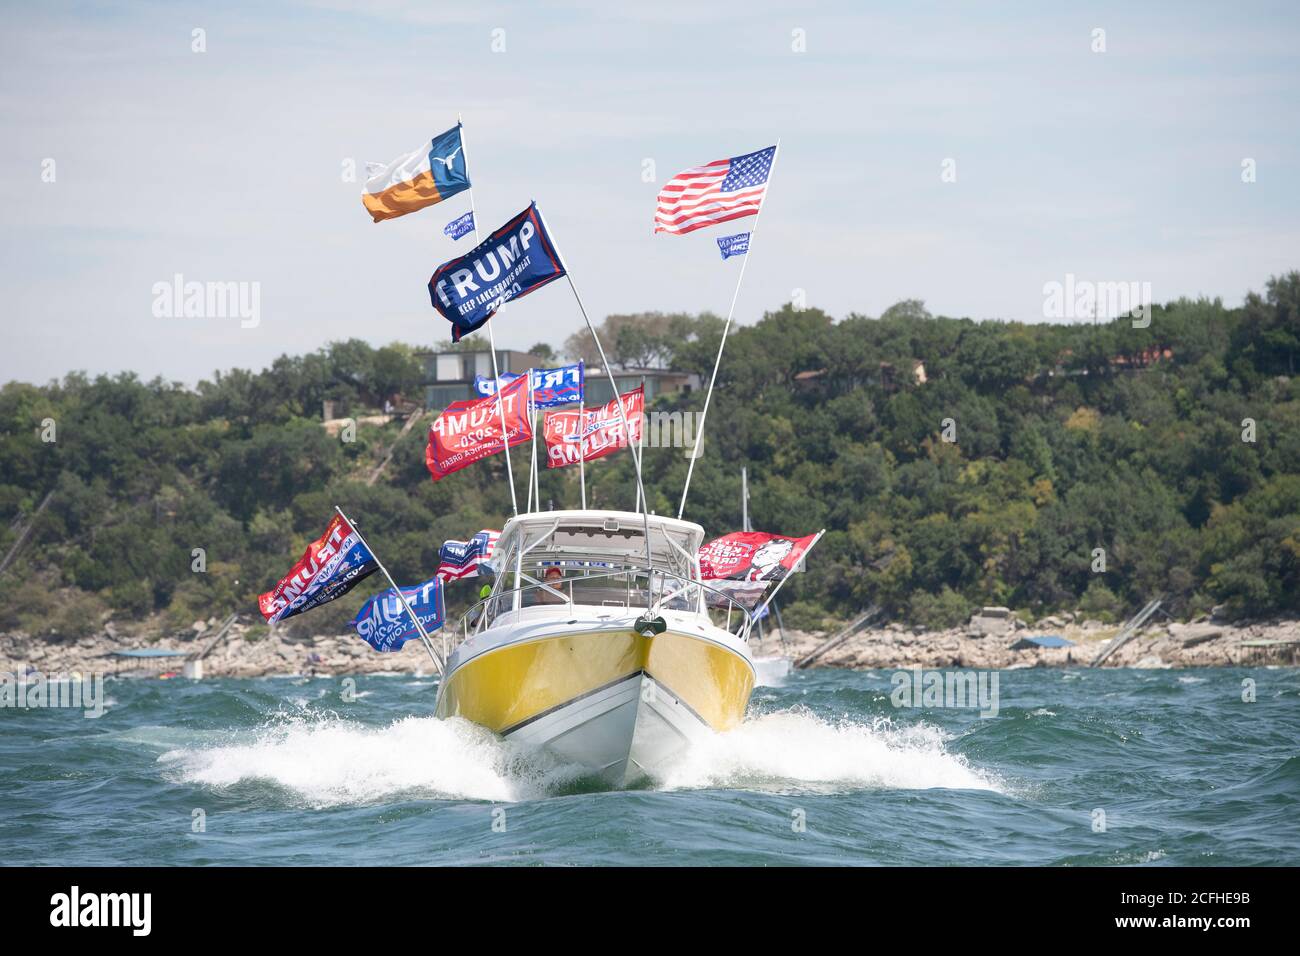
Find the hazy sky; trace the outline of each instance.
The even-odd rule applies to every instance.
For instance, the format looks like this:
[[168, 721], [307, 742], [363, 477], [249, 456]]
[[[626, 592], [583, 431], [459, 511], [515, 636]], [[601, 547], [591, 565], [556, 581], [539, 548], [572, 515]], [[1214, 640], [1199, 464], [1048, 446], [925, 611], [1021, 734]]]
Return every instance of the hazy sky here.
[[[935, 314], [1042, 321], [1045, 283], [1066, 278], [1149, 281], [1155, 301], [1208, 294], [1234, 304], [1276, 272], [1300, 267], [1300, 3], [1118, 3], [932, 4], [643, 2], [495, 3], [323, 3], [5, 3], [0, 37], [2, 381], [126, 370], [191, 382], [221, 367], [262, 367], [280, 353], [307, 351], [337, 337], [442, 345], [450, 328], [430, 307], [425, 283], [436, 265], [471, 246], [442, 237], [442, 225], [469, 208], [465, 195], [399, 220], [372, 225], [344, 163], [386, 162], [452, 125], [463, 112], [480, 223], [492, 229], [536, 197], [594, 319], [617, 311], [726, 309], [741, 260], [720, 261], [714, 241], [728, 226], [674, 238], [650, 233], [656, 192], [664, 180], [686, 167], [782, 142], [737, 315], [747, 324], [804, 288], [809, 306], [875, 315], [900, 298], [923, 298]], [[238, 318], [155, 317], [153, 286], [180, 273], [187, 281], [260, 283], [260, 324], [243, 329]], [[504, 309], [494, 321], [500, 347], [562, 342], [582, 321], [566, 285], [556, 284]], [[1242, 159], [1255, 159], [1257, 182], [1242, 183]], [[642, 181], [643, 160], [655, 161], [657, 182]], [[192, 52], [194, 29], [205, 30], [206, 52]], [[947, 158], [955, 159], [957, 182], [940, 179]], [[1093, 53], [1095, 28], [1105, 29], [1105, 53]], [[492, 52], [496, 29], [504, 31], [505, 52]], [[801, 29], [807, 52], [792, 50]]]

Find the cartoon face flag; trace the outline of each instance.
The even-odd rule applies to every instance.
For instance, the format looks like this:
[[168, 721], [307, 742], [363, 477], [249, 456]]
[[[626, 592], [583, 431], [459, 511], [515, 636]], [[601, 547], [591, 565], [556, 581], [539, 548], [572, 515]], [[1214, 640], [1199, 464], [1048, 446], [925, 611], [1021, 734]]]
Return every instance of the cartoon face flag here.
[[[493, 454], [503, 451], [501, 419], [497, 396], [487, 398], [455, 402], [446, 408], [432, 424], [426, 449], [426, 465], [435, 481]], [[532, 426], [528, 408], [528, 378], [522, 377], [501, 390], [500, 401], [504, 407], [508, 444], [512, 447], [532, 439]]]
[[751, 607], [757, 603], [769, 585], [782, 579], [795, 568], [816, 537], [812, 535], [794, 539], [760, 532], [736, 532], [713, 540], [702, 547], [699, 553], [701, 578], [709, 586], [728, 594], [744, 606]]
[[704, 580], [779, 581], [792, 571], [817, 535], [810, 535], [796, 539], [760, 532], [735, 532], [710, 541], [699, 552], [701, 575]]
[[[616, 402], [612, 400], [606, 405], [591, 409], [549, 412], [544, 416], [543, 423], [548, 468], [554, 468], [578, 463], [580, 456], [583, 461], [595, 460], [627, 446], [628, 442]], [[644, 414], [644, 395], [642, 387], [623, 393], [621, 398], [633, 444], [640, 441]]]
[[373, 164], [362, 196], [363, 204], [375, 222], [396, 218], [440, 202], [468, 188], [470, 184], [465, 164], [460, 125], [428, 141], [415, 151], [397, 158], [386, 166]]
[[453, 342], [481, 327], [504, 303], [523, 296], [567, 274], [546, 232], [535, 202], [494, 232], [471, 251], [439, 266], [427, 284], [433, 307], [451, 323]]
[[[584, 363], [550, 369], [531, 369], [534, 406], [538, 408], [558, 407], [578, 403], [584, 398]], [[479, 395], [486, 396], [494, 394], [498, 383], [503, 386], [514, 381], [520, 376], [505, 372], [495, 383], [490, 377], [476, 376], [475, 389]]]
[[[400, 651], [407, 640], [418, 637], [419, 632], [406, 608], [394, 590], [390, 588], [370, 598], [361, 608], [352, 623], [358, 634], [377, 651], [384, 652]], [[445, 610], [442, 580], [435, 578], [419, 586], [402, 589], [402, 594], [427, 633], [442, 627], [445, 621]]]
[[270, 624], [298, 614], [340, 597], [377, 569], [377, 561], [345, 518], [337, 514], [330, 522], [324, 535], [310, 545], [288, 574], [270, 591], [259, 596], [259, 610]]

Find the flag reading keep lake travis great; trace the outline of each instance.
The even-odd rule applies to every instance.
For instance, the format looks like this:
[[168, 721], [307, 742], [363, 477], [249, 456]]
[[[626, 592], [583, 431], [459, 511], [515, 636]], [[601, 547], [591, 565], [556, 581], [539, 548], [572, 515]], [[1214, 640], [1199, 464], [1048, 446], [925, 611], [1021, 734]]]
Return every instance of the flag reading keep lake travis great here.
[[553, 244], [546, 233], [537, 207], [534, 203], [498, 229], [470, 252], [440, 265], [429, 280], [428, 287], [433, 307], [451, 323], [453, 342], [480, 328], [504, 303], [528, 294], [566, 274]]

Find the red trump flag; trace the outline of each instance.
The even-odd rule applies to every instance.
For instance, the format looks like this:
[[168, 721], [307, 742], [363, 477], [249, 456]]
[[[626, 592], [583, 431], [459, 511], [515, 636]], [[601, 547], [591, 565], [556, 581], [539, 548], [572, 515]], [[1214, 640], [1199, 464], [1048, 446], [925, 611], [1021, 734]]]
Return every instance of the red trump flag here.
[[500, 453], [507, 445], [511, 447], [532, 440], [531, 418], [529, 414], [529, 376], [524, 375], [500, 390], [500, 399], [504, 409], [506, 441], [502, 440], [502, 413], [498, 409], [497, 396], [454, 402], [441, 413], [431, 426], [426, 451], [426, 464], [435, 482], [492, 454]]
[[[543, 422], [548, 467], [552, 468], [575, 464], [580, 460], [591, 461], [627, 446], [628, 442], [616, 401], [612, 400], [605, 405], [594, 409], [546, 412]], [[640, 442], [644, 409], [644, 390], [640, 386], [623, 394], [621, 398], [632, 442]]]

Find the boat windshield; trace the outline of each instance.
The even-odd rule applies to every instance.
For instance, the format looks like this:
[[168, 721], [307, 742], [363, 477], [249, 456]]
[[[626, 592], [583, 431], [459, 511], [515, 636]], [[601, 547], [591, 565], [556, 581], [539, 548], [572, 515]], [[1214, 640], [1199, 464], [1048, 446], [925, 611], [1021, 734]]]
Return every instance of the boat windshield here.
[[461, 637], [490, 627], [504, 615], [547, 606], [596, 609], [654, 609], [698, 614], [729, 630], [747, 626], [747, 610], [699, 581], [697, 555], [703, 531], [696, 525], [660, 518], [652, 519], [648, 565], [645, 533], [638, 516], [572, 512], [554, 516], [528, 516], [505, 530], [490, 563], [497, 573], [490, 596], [474, 605], [463, 617]]

